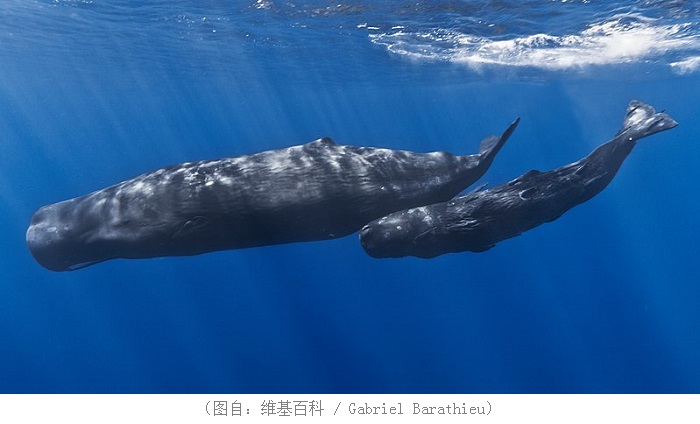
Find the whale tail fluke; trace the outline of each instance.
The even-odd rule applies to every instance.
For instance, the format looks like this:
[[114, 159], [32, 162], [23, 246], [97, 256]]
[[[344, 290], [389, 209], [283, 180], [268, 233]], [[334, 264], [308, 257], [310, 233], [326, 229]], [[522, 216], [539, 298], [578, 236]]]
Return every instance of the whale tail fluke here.
[[504, 132], [501, 136], [491, 136], [482, 140], [480, 144], [479, 156], [482, 161], [487, 160], [492, 160], [500, 150], [512, 134], [520, 121], [518, 117]]
[[634, 100], [629, 103], [622, 128], [618, 134], [632, 141], [636, 141], [644, 137], [676, 127], [679, 124], [665, 112], [656, 113], [655, 108], [638, 100]]

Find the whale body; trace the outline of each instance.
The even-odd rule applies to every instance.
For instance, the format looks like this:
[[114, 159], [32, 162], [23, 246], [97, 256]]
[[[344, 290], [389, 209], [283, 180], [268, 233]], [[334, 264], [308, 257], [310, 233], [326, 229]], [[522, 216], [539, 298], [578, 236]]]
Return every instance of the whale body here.
[[467, 251], [482, 252], [491, 248], [498, 242], [521, 234], [544, 223], [554, 221], [570, 209], [590, 199], [602, 191], [613, 179], [620, 167], [639, 139], [677, 126], [677, 122], [665, 113], [656, 113], [652, 107], [639, 101], [631, 101], [628, 107], [622, 128], [612, 140], [600, 146], [589, 155], [581, 160], [547, 172], [531, 171], [507, 183], [487, 190], [477, 191], [445, 202], [399, 211], [371, 222], [360, 231], [360, 241], [364, 249], [370, 256], [379, 258], [413, 256], [423, 258], [431, 258], [447, 253]]
[[448, 200], [480, 178], [517, 125], [517, 120], [500, 136], [493, 136], [483, 140], [478, 154], [458, 156], [443, 152], [422, 153], [338, 144], [327, 138], [292, 147], [225, 159], [183, 163], [154, 171], [90, 194], [42, 207], [33, 216], [26, 234], [26, 243], [35, 259], [45, 268], [56, 271], [72, 270], [110, 259], [192, 255], [221, 250], [253, 247], [284, 243], [332, 239], [354, 233], [370, 221], [398, 210]]

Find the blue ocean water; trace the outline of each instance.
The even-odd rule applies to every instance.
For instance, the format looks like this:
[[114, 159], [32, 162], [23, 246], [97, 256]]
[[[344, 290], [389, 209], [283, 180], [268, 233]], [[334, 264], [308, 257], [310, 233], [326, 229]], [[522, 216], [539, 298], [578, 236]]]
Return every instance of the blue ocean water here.
[[[700, 104], [700, 7], [692, 1], [501, 0], [497, 1], [198, 1], [6, 0], [0, 10], [0, 219], [3, 224], [0, 311], [0, 393], [218, 393], [222, 392], [399, 393], [700, 393], [700, 290], [697, 267]], [[340, 143], [422, 151], [475, 152], [482, 137], [499, 133], [517, 116], [523, 120], [482, 181], [496, 186], [532, 169], [548, 170], [579, 159], [618, 132], [628, 100], [638, 98], [673, 115], [680, 127], [641, 141], [606, 191], [560, 218], [482, 253], [452, 254], [433, 259], [375, 260], [364, 254], [355, 235], [337, 240], [221, 252], [192, 257], [110, 261], [74, 272], [52, 273], [34, 262], [23, 238], [31, 215], [42, 205], [78, 196], [172, 163], [239, 155], [304, 143], [325, 135]]]

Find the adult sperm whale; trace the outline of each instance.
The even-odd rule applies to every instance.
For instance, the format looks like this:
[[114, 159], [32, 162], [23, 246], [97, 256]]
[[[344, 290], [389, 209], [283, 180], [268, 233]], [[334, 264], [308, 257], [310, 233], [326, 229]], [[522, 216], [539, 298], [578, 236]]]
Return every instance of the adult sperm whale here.
[[442, 152], [422, 153], [336, 144], [328, 137], [302, 145], [226, 159], [185, 163], [160, 169], [90, 194], [43, 207], [34, 214], [26, 234], [26, 242], [33, 256], [42, 266], [55, 271], [73, 270], [109, 259], [191, 255], [220, 250], [336, 238], [356, 232], [366, 223], [397, 210], [447, 200], [472, 184], [482, 176], [517, 125], [517, 120], [500, 136], [483, 139], [478, 155], [458, 156]]
[[525, 231], [554, 220], [573, 207], [590, 199], [600, 192], [610, 183], [624, 161], [639, 139], [674, 127], [678, 124], [666, 113], [656, 113], [651, 106], [633, 100], [628, 107], [622, 128], [614, 138], [596, 149], [588, 156], [578, 161], [548, 172], [530, 171], [516, 179], [491, 189], [476, 192], [444, 202], [397, 212], [369, 223], [360, 232], [360, 242], [369, 255], [378, 258], [411, 256], [430, 258], [447, 253], [465, 251], [482, 252], [488, 250], [498, 242], [518, 235]]

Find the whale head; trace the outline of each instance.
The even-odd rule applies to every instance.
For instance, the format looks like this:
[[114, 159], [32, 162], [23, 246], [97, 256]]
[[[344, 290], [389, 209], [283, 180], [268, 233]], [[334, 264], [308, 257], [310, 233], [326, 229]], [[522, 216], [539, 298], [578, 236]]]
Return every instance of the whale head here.
[[423, 227], [425, 222], [422, 220], [430, 218], [422, 214], [424, 208], [414, 208], [408, 210], [397, 212], [371, 222], [363, 227], [359, 233], [360, 242], [366, 253], [375, 258], [394, 258], [410, 256], [432, 257], [416, 254], [425, 247], [422, 238], [416, 236], [424, 231]]
[[160, 198], [150, 198], [143, 192], [126, 192], [122, 186], [114, 186], [109, 188], [76, 198], [41, 207], [33, 216], [26, 234], [26, 243], [31, 253], [38, 263], [51, 271], [71, 271], [104, 261], [119, 258], [145, 258], [174, 255], [192, 255], [215, 249], [221, 244], [228, 242], [227, 236], [210, 223], [210, 218], [200, 213], [178, 213]]
[[29, 227], [26, 233], [26, 243], [32, 255], [41, 265], [50, 270], [57, 271], [67, 271], [82, 268], [108, 259], [105, 254], [109, 245], [95, 237], [96, 229], [100, 227], [91, 216], [85, 214], [80, 219], [76, 219], [73, 209], [74, 200], [69, 200], [40, 208], [33, 216]]
[[[67, 271], [79, 269], [108, 259], [138, 257], [151, 257], [150, 250], [157, 249], [161, 243], [165, 243], [183, 232], [183, 225], [176, 217], [143, 208], [137, 196], [127, 199], [122, 196], [115, 196], [112, 188], [76, 198], [41, 207], [33, 216], [26, 234], [26, 243], [31, 253], [39, 264], [50, 270], [57, 271]], [[192, 226], [192, 222], [187, 221], [188, 228]]]

